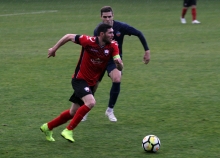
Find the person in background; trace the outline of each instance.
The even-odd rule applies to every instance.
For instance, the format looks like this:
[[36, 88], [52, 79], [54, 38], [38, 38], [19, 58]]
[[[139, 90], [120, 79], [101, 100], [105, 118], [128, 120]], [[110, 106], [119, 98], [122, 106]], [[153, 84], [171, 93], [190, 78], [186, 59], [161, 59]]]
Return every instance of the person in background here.
[[200, 24], [200, 20], [199, 22], [196, 18], [197, 14], [196, 7], [196, 0], [184, 0], [183, 3], [183, 5], [181, 17], [180, 19], [182, 24], [186, 24], [186, 20], [185, 17], [187, 11], [190, 6], [191, 8], [192, 20], [192, 24]]

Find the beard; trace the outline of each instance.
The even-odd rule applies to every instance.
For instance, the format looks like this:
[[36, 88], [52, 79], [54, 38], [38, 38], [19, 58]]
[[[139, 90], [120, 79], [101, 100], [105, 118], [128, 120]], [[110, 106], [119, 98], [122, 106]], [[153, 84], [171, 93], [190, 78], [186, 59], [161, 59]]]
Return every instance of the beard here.
[[107, 43], [105, 44], [110, 44], [111, 42], [111, 40], [108, 40], [107, 36], [106, 38], [106, 34], [103, 38], [103, 42]]

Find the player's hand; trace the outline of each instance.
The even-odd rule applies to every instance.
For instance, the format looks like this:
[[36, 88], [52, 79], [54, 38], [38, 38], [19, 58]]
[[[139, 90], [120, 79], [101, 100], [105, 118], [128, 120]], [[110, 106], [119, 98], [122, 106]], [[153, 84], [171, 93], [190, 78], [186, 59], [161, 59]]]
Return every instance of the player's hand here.
[[50, 56], [55, 57], [56, 53], [56, 52], [53, 48], [49, 48], [51, 49], [48, 49], [48, 58], [52, 57]]
[[115, 59], [114, 60], [114, 61], [118, 70], [121, 71], [122, 71], [123, 67], [123, 63], [121, 59], [119, 58]]
[[144, 55], [143, 60], [144, 64], [148, 64], [150, 61], [150, 50], [147, 50]]

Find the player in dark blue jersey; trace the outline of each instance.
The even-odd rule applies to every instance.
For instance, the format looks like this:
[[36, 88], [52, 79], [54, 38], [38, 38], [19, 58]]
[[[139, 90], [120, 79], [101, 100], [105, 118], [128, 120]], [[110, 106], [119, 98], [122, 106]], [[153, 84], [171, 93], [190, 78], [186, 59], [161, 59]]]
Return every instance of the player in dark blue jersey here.
[[[131, 36], [132, 35], [137, 36], [142, 44], [144, 49], [144, 55], [143, 60], [145, 64], [148, 64], [150, 60], [150, 51], [145, 38], [141, 31], [140, 31], [129, 25], [125, 23], [113, 20], [113, 11], [111, 7], [109, 6], [105, 6], [101, 8], [101, 16], [102, 22], [100, 23], [105, 23], [110, 25], [113, 26], [114, 34], [114, 40], [118, 42], [119, 52], [122, 59], [122, 48], [124, 36], [127, 35]], [[112, 86], [110, 92], [110, 96], [107, 111], [106, 109], [105, 115], [108, 116], [109, 120], [113, 122], [114, 122], [118, 121], [114, 114], [113, 109], [116, 103], [118, 96], [120, 92], [121, 72], [117, 70], [114, 64], [113, 60], [110, 60], [106, 69], [112, 81]], [[94, 31], [94, 35], [97, 36], [97, 26]], [[83, 119], [82, 121], [86, 121], [88, 113]], [[100, 78], [101, 82], [102, 78]]]

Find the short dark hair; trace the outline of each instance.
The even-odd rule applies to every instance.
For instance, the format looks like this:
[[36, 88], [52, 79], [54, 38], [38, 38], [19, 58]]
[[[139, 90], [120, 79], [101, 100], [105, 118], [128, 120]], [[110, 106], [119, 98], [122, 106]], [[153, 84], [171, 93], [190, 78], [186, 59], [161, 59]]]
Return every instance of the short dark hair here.
[[101, 15], [102, 17], [102, 13], [105, 12], [112, 12], [113, 14], [113, 11], [111, 7], [112, 6], [104, 6], [103, 8], [102, 6], [100, 13], [101, 11]]
[[111, 25], [102, 23], [103, 24], [101, 24], [97, 27], [97, 31], [98, 37], [102, 31], [103, 32], [106, 33], [108, 29], [112, 28], [112, 26]]

